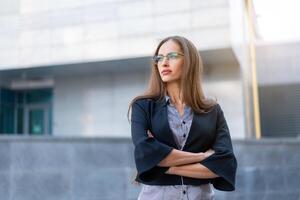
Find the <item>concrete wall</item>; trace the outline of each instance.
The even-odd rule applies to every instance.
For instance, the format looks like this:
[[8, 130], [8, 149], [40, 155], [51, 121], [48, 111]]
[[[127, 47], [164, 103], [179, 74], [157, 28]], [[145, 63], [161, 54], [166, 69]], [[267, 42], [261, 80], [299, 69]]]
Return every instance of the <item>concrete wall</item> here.
[[128, 57], [135, 57], [152, 54], [158, 40], [169, 35], [177, 34], [186, 36], [194, 42], [199, 49], [213, 49], [230, 46], [229, 9], [228, 0], [212, 0], [208, 1], [190, 0], [167, 0], [163, 1], [155, 0], [100, 0], [87, 0], [83, 1], [77, 0], [46, 0], [42, 2], [38, 0], [3, 0], [0, 4], [0, 69], [22, 68], [26, 67], [105, 60]]
[[[141, 188], [130, 183], [134, 174], [133, 147], [129, 139], [74, 138], [64, 138], [12, 137], [6, 138], [2, 137], [0, 141], [0, 200], [38, 200], [43, 199], [48, 200], [52, 199], [61, 200], [113, 200], [120, 199], [135, 200]], [[300, 196], [299, 186], [300, 182], [299, 166], [300, 158], [300, 140], [280, 140], [242, 141], [234, 141], [234, 147], [238, 162], [238, 169], [236, 187], [236, 191], [228, 193], [216, 191], [217, 200], [249, 199], [254, 200], [280, 200], [284, 199], [299, 200]]]

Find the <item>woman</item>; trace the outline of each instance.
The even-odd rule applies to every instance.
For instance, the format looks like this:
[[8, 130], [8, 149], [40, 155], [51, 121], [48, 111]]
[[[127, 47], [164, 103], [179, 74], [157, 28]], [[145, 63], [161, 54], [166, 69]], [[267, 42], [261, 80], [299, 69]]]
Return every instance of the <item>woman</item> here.
[[220, 190], [231, 191], [235, 189], [235, 178], [237, 163], [233, 151], [229, 130], [220, 105], [214, 101], [206, 99], [203, 93], [201, 82], [202, 64], [200, 56], [194, 45], [184, 37], [176, 36], [164, 38], [158, 45], [153, 58], [153, 64], [148, 89], [144, 94], [133, 99], [128, 110], [132, 109], [131, 118], [131, 130], [134, 147], [134, 155], [137, 172], [136, 181], [143, 184], [138, 200], [168, 200], [181, 199], [198, 200], [202, 199], [209, 200], [214, 199], [214, 193], [211, 185]]

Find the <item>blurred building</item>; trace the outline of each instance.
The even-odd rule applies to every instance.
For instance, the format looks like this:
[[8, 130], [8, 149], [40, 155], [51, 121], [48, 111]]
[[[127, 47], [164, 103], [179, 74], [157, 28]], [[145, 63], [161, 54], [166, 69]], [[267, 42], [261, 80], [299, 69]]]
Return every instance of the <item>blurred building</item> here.
[[16, 1], [2, 1], [0, 22], [1, 28], [0, 60], [1, 114], [0, 132], [4, 134], [49, 134], [57, 136], [77, 136], [130, 137], [130, 130], [126, 116], [129, 101], [135, 96], [143, 92], [148, 81], [150, 69], [150, 60], [159, 41], [163, 38], [170, 35], [182, 35], [191, 40], [198, 48], [204, 61], [205, 70], [204, 79], [204, 85], [207, 96], [212, 98], [216, 97], [224, 109], [234, 138], [245, 138], [243, 96], [240, 65], [232, 48], [231, 33], [230, 3], [226, 0], [204, 1], [191, 0], [187, 1], [97, 1], [93, 0], [77, 1], [36, 1], [32, 0]]

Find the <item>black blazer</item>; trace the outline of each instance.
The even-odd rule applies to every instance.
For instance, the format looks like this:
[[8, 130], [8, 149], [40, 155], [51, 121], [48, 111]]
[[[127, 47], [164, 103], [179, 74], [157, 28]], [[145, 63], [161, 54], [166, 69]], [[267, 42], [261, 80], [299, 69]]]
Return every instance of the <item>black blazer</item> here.
[[[153, 99], [139, 99], [132, 104], [131, 127], [132, 140], [134, 145], [134, 155], [136, 167], [138, 172], [136, 181], [149, 185], [181, 185], [181, 176], [165, 174], [169, 167], [161, 167], [156, 165], [170, 153], [172, 149], [177, 149], [168, 121], [167, 114], [167, 104], [165, 99], [160, 101]], [[235, 179], [237, 166], [237, 162], [233, 151], [231, 139], [228, 127], [221, 108], [217, 103], [210, 112], [202, 114], [194, 113], [193, 119], [188, 137], [184, 147], [182, 151], [195, 152], [204, 152], [211, 148], [216, 152], [214, 154], [200, 162], [203, 165], [219, 176], [219, 177], [211, 179], [200, 179], [187, 177], [183, 177], [184, 184], [191, 185], [199, 185], [208, 183], [212, 183], [216, 189], [227, 191], [231, 191], [235, 189]], [[154, 137], [148, 137], [147, 130], [150, 130]]]

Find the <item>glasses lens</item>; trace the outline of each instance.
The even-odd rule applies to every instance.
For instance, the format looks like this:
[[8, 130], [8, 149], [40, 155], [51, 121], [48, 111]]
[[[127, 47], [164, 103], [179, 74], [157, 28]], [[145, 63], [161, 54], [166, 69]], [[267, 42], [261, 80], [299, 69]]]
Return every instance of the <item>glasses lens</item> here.
[[162, 61], [163, 60], [163, 56], [157, 55], [153, 57], [154, 62], [156, 62], [157, 63]]
[[168, 59], [174, 59], [178, 58], [179, 54], [175, 52], [172, 52], [167, 55]]

